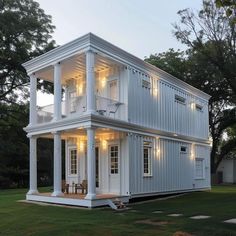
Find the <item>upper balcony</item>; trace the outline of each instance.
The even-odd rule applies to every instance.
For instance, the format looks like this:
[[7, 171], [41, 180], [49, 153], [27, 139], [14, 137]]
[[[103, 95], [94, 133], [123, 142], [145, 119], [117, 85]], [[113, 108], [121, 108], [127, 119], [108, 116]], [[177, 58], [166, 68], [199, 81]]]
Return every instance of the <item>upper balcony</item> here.
[[[125, 93], [126, 89], [123, 85], [124, 81], [124, 66], [112, 60], [93, 53], [90, 50], [89, 52], [74, 56], [53, 66], [49, 66], [31, 76], [31, 84], [30, 109], [31, 125], [52, 122], [67, 118], [71, 118], [78, 117], [85, 114], [91, 113], [114, 119], [127, 120], [127, 102]], [[53, 83], [54, 87], [54, 103], [41, 107], [37, 105], [35, 93], [36, 89], [35, 82], [37, 78]]]
[[[124, 116], [122, 117], [119, 111], [123, 108], [120, 107], [125, 104], [119, 101], [97, 95], [96, 96], [96, 114], [107, 117], [117, 119], [122, 119], [126, 118]], [[66, 101], [62, 101], [61, 104], [62, 115], [62, 119], [68, 117], [73, 117], [85, 114], [87, 110], [86, 105], [86, 95], [82, 95], [84, 96], [77, 96], [72, 99], [73, 100]], [[37, 124], [40, 124], [53, 121], [54, 113], [54, 104], [49, 104], [51, 105], [41, 106], [43, 107], [38, 106], [37, 109]]]

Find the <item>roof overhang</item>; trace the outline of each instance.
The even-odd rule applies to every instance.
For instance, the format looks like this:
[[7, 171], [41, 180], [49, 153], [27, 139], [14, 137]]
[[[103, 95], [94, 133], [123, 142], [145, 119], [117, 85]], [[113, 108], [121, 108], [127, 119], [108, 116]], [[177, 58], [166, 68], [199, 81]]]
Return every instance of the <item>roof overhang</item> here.
[[95, 35], [91, 33], [89, 33], [68, 43], [54, 49], [50, 51], [23, 64], [28, 74], [31, 74], [53, 65], [57, 63], [65, 60], [78, 54], [82, 54], [88, 50], [92, 50], [102, 56], [107, 57], [119, 63], [124, 65], [129, 66], [135, 69], [140, 70], [152, 76], [156, 76], [178, 87], [182, 90], [186, 90], [187, 92], [191, 92], [195, 95], [207, 101], [209, 100], [211, 96], [190, 85], [179, 79], [160, 69], [125, 51], [114, 45]]

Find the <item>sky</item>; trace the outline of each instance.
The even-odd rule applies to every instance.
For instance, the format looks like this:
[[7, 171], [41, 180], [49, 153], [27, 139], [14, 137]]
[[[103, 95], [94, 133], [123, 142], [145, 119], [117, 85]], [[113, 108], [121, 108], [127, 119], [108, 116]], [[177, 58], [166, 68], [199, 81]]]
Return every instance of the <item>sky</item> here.
[[[36, 0], [45, 13], [52, 16], [52, 22], [56, 27], [53, 37], [58, 45], [62, 45], [89, 32], [91, 32], [132, 54], [142, 59], [156, 53], [167, 51], [169, 48], [180, 49], [185, 49], [184, 45], [177, 41], [173, 34], [173, 23], [178, 22], [179, 18], [177, 14], [178, 11], [187, 8], [197, 10], [201, 8], [202, 0], [140, 0], [59, 0]], [[48, 105], [48, 99], [43, 99], [39, 94], [38, 105], [45, 105], [46, 100]], [[49, 99], [52, 103], [52, 98]]]

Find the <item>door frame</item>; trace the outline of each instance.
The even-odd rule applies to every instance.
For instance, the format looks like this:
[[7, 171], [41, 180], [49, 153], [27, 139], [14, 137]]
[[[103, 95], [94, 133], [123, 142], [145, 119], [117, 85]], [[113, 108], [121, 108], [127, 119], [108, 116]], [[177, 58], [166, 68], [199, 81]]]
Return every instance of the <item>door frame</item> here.
[[[98, 148], [98, 182], [99, 184], [97, 188], [96, 186], [96, 191], [98, 191], [98, 193], [101, 189], [101, 167], [100, 152], [100, 147], [99, 143], [96, 143], [95, 148], [95, 178], [96, 176], [96, 148]], [[95, 183], [96, 185], [96, 181], [95, 179]]]

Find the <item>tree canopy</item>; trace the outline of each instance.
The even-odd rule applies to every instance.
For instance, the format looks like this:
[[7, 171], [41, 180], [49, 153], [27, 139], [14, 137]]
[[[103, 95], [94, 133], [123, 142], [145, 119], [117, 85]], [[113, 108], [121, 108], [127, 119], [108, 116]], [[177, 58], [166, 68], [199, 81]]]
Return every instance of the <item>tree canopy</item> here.
[[12, 0], [0, 0], [0, 102], [13, 103], [17, 101], [19, 95], [25, 99], [28, 91], [26, 86], [29, 81], [28, 77], [24, 69], [21, 65], [24, 62], [54, 47], [55, 42], [52, 39], [52, 34], [55, 27], [52, 25], [51, 16], [45, 14], [44, 10], [40, 8], [38, 3], [32, 0], [20, 0], [16, 1]]
[[[40, 7], [38, 3], [32, 0], [0, 0], [0, 188], [9, 187], [26, 187], [28, 183], [28, 168], [29, 164], [28, 157], [28, 139], [23, 129], [28, 123], [29, 105], [27, 101], [28, 95], [28, 86], [29, 78], [21, 64], [51, 49], [56, 45], [52, 38], [52, 34], [55, 27], [52, 25], [51, 16], [47, 15]], [[52, 155], [51, 154], [50, 141], [38, 141], [39, 151], [38, 156], [39, 158], [38, 163], [40, 167], [39, 175], [39, 184], [42, 176], [45, 181], [51, 182], [51, 174], [50, 164]], [[51, 89], [48, 84], [39, 82], [38, 85], [46, 89]]]
[[222, 75], [229, 85], [234, 94], [236, 94], [236, 25], [232, 24], [230, 18], [227, 16], [222, 8], [217, 8], [213, 0], [203, 0], [203, 6], [201, 10], [196, 13], [189, 9], [180, 10], [178, 14], [180, 17], [180, 22], [174, 24], [174, 33], [177, 39], [190, 48], [199, 52], [207, 58], [220, 71]]

